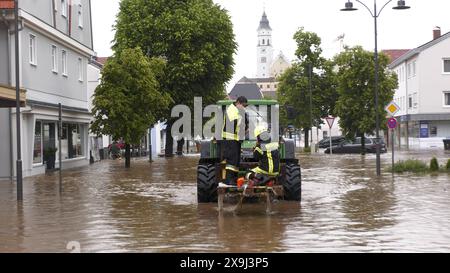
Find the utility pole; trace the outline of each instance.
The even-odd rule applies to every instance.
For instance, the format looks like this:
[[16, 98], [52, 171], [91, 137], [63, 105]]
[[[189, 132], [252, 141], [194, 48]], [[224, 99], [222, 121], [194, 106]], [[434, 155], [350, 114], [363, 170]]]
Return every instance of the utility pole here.
[[18, 0], [14, 0], [15, 28], [15, 77], [16, 105], [16, 121], [17, 153], [16, 170], [17, 192], [17, 200], [19, 201], [23, 200], [23, 178], [22, 169], [21, 146], [21, 127], [20, 104], [20, 83], [19, 54], [19, 23]]

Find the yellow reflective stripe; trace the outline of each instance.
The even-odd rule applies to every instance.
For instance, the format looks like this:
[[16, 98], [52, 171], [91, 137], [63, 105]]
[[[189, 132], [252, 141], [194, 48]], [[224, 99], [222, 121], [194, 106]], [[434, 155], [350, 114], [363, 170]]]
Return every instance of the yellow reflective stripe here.
[[258, 147], [256, 147], [255, 150], [256, 151], [262, 155], [263, 153], [263, 151]]
[[251, 171], [255, 173], [268, 175], [271, 176], [275, 176], [279, 175], [279, 172], [270, 173], [266, 171], [261, 169], [262, 168], [257, 167], [251, 170]]
[[233, 104], [232, 104], [227, 108], [226, 112], [226, 116], [227, 114], [229, 120], [232, 121], [233, 121], [239, 118], [239, 111], [237, 107]]
[[223, 139], [232, 140], [239, 140], [239, 135], [230, 133], [228, 132], [224, 132], [222, 133], [222, 137]]
[[[232, 104], [227, 108], [225, 117], [224, 118], [222, 133], [222, 138], [225, 139], [235, 140], [239, 140], [239, 135], [241, 119], [240, 117], [238, 108], [233, 104]], [[227, 124], [226, 120], [227, 116], [230, 121], [230, 122], [235, 120], [238, 119], [237, 125], [236, 128], [231, 128], [235, 130], [235, 133], [230, 133], [226, 131], [226, 124]]]
[[277, 142], [274, 142], [270, 143], [264, 145], [265, 150], [269, 151], [273, 151], [278, 149], [279, 148], [279, 144]]
[[271, 152], [267, 152], [268, 159], [269, 169], [269, 173], [273, 173], [273, 161]]
[[225, 167], [226, 170], [230, 170], [234, 172], [239, 172], [239, 168], [236, 167], [232, 165], [226, 165], [226, 169]]

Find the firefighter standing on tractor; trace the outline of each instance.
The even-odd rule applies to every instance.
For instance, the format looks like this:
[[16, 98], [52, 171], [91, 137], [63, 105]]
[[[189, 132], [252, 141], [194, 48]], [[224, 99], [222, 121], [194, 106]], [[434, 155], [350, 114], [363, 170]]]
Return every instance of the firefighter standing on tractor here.
[[248, 101], [247, 101], [246, 97], [241, 96], [232, 104], [227, 107], [224, 117], [224, 122], [222, 132], [222, 139], [221, 143], [222, 147], [222, 157], [221, 161], [225, 161], [226, 166], [225, 167], [226, 172], [225, 179], [225, 183], [229, 185], [235, 185], [239, 170], [241, 152], [241, 148], [240, 129], [244, 118], [245, 125], [247, 125], [247, 121], [242, 112], [247, 106]]

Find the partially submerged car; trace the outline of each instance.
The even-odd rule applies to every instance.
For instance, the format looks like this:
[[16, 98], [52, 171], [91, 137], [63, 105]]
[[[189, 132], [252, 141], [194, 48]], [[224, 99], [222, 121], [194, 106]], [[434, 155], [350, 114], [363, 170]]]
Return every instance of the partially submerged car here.
[[[332, 146], [336, 146], [345, 141], [345, 137], [343, 136], [331, 136]], [[318, 142], [318, 147], [321, 148], [326, 148], [330, 147], [330, 139], [331, 138], [327, 137]]]
[[[337, 145], [332, 146], [332, 152], [335, 153], [361, 153], [362, 145], [361, 141], [361, 137], [357, 137], [354, 141], [350, 140], [346, 140]], [[377, 142], [376, 138], [365, 138], [365, 153], [376, 153], [376, 148]], [[380, 152], [382, 153], [386, 153], [387, 151], [386, 145], [382, 139], [380, 141]], [[326, 148], [325, 153], [330, 153], [330, 148]]]

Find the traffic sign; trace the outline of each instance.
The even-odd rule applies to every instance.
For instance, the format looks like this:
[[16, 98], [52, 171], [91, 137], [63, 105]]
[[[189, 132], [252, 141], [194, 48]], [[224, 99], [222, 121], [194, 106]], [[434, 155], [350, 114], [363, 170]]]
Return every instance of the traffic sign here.
[[397, 120], [395, 118], [391, 118], [389, 119], [387, 124], [390, 129], [395, 129], [397, 126]]
[[335, 118], [335, 117], [330, 116], [325, 118], [328, 124], [330, 129], [332, 128]]
[[385, 109], [391, 116], [394, 116], [399, 110], [400, 112], [400, 107], [393, 101], [387, 105]]

